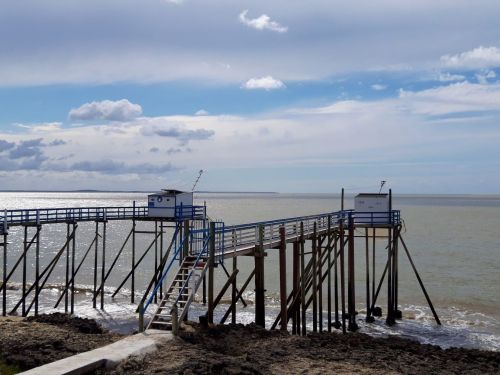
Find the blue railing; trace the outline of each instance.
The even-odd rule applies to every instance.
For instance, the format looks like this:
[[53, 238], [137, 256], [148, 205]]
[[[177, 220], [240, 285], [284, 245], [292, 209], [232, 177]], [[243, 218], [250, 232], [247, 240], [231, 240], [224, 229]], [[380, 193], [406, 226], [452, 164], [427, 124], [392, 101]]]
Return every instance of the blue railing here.
[[148, 208], [145, 206], [133, 206], [129, 207], [88, 207], [66, 208], [23, 209], [9, 210], [5, 210], [2, 219], [8, 226], [12, 225], [33, 224], [55, 223], [71, 221], [84, 221], [107, 220], [118, 220], [136, 218], [143, 218], [148, 216]]
[[[215, 233], [217, 237], [216, 248], [217, 261], [221, 262], [224, 257], [225, 252], [253, 246], [260, 241], [259, 227], [263, 230], [263, 236], [262, 240], [266, 243], [273, 243], [279, 240], [280, 232], [279, 234], [280, 227], [285, 227], [285, 234], [288, 238], [293, 237], [298, 237], [302, 234], [301, 229], [301, 224], [305, 234], [309, 234], [313, 231], [315, 225], [317, 231], [323, 231], [327, 229], [329, 225], [333, 227], [343, 224], [347, 226], [351, 223], [354, 225], [365, 225], [370, 226], [393, 225], [400, 223], [400, 211], [396, 210], [389, 212], [382, 212], [378, 213], [368, 212], [356, 212], [353, 210], [344, 210], [329, 213], [288, 218], [249, 223], [229, 226], [225, 226], [222, 222], [216, 227]], [[194, 231], [193, 235], [202, 236], [208, 236], [208, 229], [202, 229]]]
[[185, 220], [189, 219], [194, 220], [199, 219], [197, 220], [202, 220], [206, 218], [206, 206], [185, 205], [181, 204], [181, 205], [175, 207], [175, 218], [178, 220]]
[[192, 268], [184, 282], [174, 303], [174, 304], [178, 304], [182, 295], [186, 288], [189, 284], [189, 281], [196, 269], [196, 267], [202, 256], [207, 256], [208, 254], [208, 245], [210, 241], [210, 237], [206, 237], [203, 247], [203, 249], [198, 255], [194, 263]]
[[140, 312], [142, 315], [145, 313], [152, 302], [161, 285], [162, 285], [165, 279], [165, 278], [172, 267], [180, 252], [183, 247], [185, 239], [186, 238], [182, 238], [173, 255], [171, 258], [171, 260], [161, 276], [146, 302]]

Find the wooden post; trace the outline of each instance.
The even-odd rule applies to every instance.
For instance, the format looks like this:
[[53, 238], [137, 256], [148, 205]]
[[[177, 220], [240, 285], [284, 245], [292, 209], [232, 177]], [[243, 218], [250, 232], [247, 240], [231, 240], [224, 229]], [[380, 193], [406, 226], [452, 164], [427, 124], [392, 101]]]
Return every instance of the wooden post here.
[[328, 332], [332, 332], [332, 313], [331, 308], [332, 310], [331, 287], [331, 263], [332, 241], [333, 239], [331, 225], [331, 217], [329, 214], [328, 219], [327, 234], [328, 238], [327, 247], [326, 249], [327, 253], [327, 294], [328, 316]]
[[171, 310], [172, 334], [177, 337], [179, 328], [178, 307], [177, 304], [174, 304]]
[[349, 322], [348, 329], [351, 331], [356, 331], [358, 328], [356, 321], [355, 290], [355, 275], [354, 242], [354, 223], [353, 219], [351, 215], [349, 215], [348, 234], [349, 232], [348, 253], [348, 308]]
[[317, 332], [318, 318], [317, 295], [317, 254], [317, 225], [314, 221], [313, 228], [312, 251], [312, 287], [313, 309], [313, 332]]
[[[163, 249], [164, 251], [163, 245], [164, 247], [163, 239], [164, 225], [163, 221], [160, 221], [160, 260], [164, 259], [163, 258]], [[163, 299], [163, 282], [160, 286], [159, 290], [160, 292], [160, 299]], [[158, 274], [161, 275], [161, 274], [162, 273]]]
[[323, 332], [323, 295], [322, 284], [323, 278], [322, 265], [323, 259], [322, 243], [317, 236], [317, 255], [318, 253], [317, 260], [317, 266], [318, 270], [317, 274], [318, 280], [318, 312], [319, 332]]
[[135, 298], [135, 259], [136, 231], [135, 210], [135, 200], [134, 202], [134, 218], [132, 221], [132, 255], [131, 259], [132, 265], [131, 286], [131, 302], [133, 305]]
[[343, 218], [339, 226], [340, 234], [340, 273], [341, 303], [342, 311], [341, 315], [342, 321], [342, 327], [343, 333], [346, 333], [346, 322], [345, 299], [345, 271], [344, 267], [345, 263], [344, 254], [345, 247], [344, 232], [344, 225]]
[[[6, 304], [7, 298], [6, 294], [7, 288], [7, 246], [8, 248], [7, 239], [7, 235], [8, 234], [4, 233], [3, 238], [3, 282], [2, 284], [3, 288], [2, 311], [2, 315], [6, 317]], [[3, 230], [6, 231], [5, 223], [4, 221], [4, 226]]]
[[437, 324], [441, 326], [441, 323], [432, 303], [430, 298], [423, 283], [419, 274], [415, 266], [411, 256], [407, 247], [402, 237], [400, 236], [399, 235], [399, 240], [400, 240], [402, 244], [406, 254], [409, 260], [413, 270], [416, 276], [420, 286], [428, 303]]
[[344, 188], [342, 188], [341, 193], [341, 211], [344, 211]]
[[215, 223], [211, 221], [209, 231], [209, 253], [208, 264], [209, 268], [208, 285], [208, 307], [207, 320], [209, 324], [213, 324], [214, 297], [214, 283], [215, 249]]
[[388, 249], [387, 272], [387, 306], [388, 312], [387, 310], [386, 324], [391, 325], [395, 323], [393, 311], [392, 290], [392, 272], [393, 268], [392, 259], [392, 245], [393, 247], [392, 238], [392, 230], [390, 227], [388, 230]]
[[107, 223], [106, 219], [104, 219], [103, 224], [103, 235], [102, 240], [103, 238], [102, 251], [102, 258], [101, 279], [101, 287], [100, 285], [101, 293], [101, 299], [100, 303], [101, 309], [102, 311], [104, 308], [104, 297], [105, 275], [105, 269], [106, 247], [106, 237]]
[[[371, 298], [372, 304], [374, 303], [375, 299], [375, 294], [376, 274], [376, 267], [375, 263], [376, 255], [376, 230], [373, 231], [372, 244], [372, 293]], [[372, 315], [373, 317], [373, 309], [370, 309]]]
[[[299, 284], [300, 270], [300, 251], [299, 242], [295, 241], [293, 243], [293, 299], [300, 298], [300, 288]], [[293, 313], [292, 318], [292, 333], [296, 334], [300, 333], [300, 309], [298, 304]]]
[[398, 308], [398, 241], [400, 230], [398, 226], [395, 231], [396, 233], [394, 240], [394, 309], [395, 319], [402, 319], [402, 313]]
[[265, 328], [265, 296], [264, 273], [264, 251], [263, 246], [264, 228], [261, 224], [258, 229], [259, 237], [258, 244], [255, 248], [254, 254], [255, 272], [255, 324], [264, 328]]
[[301, 220], [300, 227], [300, 245], [301, 267], [301, 323], [302, 335], [305, 336], [307, 332], [306, 331], [306, 289], [305, 291], [306, 285], [305, 262], [305, 257], [304, 234], [304, 225]]
[[[335, 261], [334, 276], [334, 292], [335, 314], [335, 320], [334, 327], [338, 330], [341, 326], [341, 322], [340, 324], [338, 309], [339, 311], [338, 288], [338, 263], [339, 259], [337, 253], [338, 255], [338, 242], [336, 239], [334, 246]], [[340, 231], [338, 235], [340, 236]]]
[[232, 282], [232, 291], [231, 295], [232, 303], [231, 309], [232, 307], [232, 313], [231, 320], [232, 324], [236, 324], [236, 313], [237, 293], [237, 280], [236, 276], [237, 270], [237, 256], [235, 256], [234, 255], [232, 264], [233, 268], [233, 273], [235, 276]]
[[[391, 225], [388, 230], [388, 285], [388, 310], [386, 320], [387, 325], [393, 325], [395, 322], [394, 315], [393, 286], [393, 274], [394, 270], [393, 257], [393, 250], [394, 246], [393, 233], [393, 228]], [[389, 188], [389, 210], [388, 214], [390, 219], [392, 216], [392, 192]], [[392, 219], [388, 222], [391, 223]]]
[[[159, 221], [155, 220], [155, 227], [154, 234], [155, 238], [154, 251], [154, 267], [155, 271], [154, 278], [154, 282], [155, 288], [156, 288], [158, 281], [158, 277], [157, 279], [158, 271], [157, 273], [158, 267], [158, 222]], [[158, 298], [158, 291], [157, 291], [154, 296], [154, 302], [156, 305]]]
[[285, 227], [281, 226], [279, 229], [280, 239], [279, 258], [280, 280], [280, 291], [281, 313], [281, 330], [287, 331], [287, 324], [288, 320], [287, 313], [287, 297], [286, 274], [286, 248]]
[[[71, 261], [71, 281], [70, 279], [71, 284], [71, 288], [70, 313], [74, 315], [74, 308], [75, 286], [75, 264], [76, 242], [76, 231], [77, 225], [74, 221], [73, 224], [73, 230], [72, 228], [73, 235], [72, 240]], [[37, 313], [37, 306], [35, 306], [35, 316]], [[66, 293], [67, 295], [68, 291], [66, 288]]]
[[[25, 317], [26, 315], [26, 279], [27, 263], [28, 239], [27, 237], [28, 233], [28, 227], [24, 225], [24, 244], [23, 242], [24, 247], [23, 256], [22, 254], [23, 260], [22, 282], [22, 293], [23, 297], [22, 304], [22, 316]], [[67, 274], [68, 270], [66, 268], [66, 283], [67, 281]], [[66, 305], [66, 313], [67, 311], [67, 303]]]
[[[365, 228], [365, 252], [366, 274], [366, 316], [365, 321], [368, 322], [373, 322], [374, 320], [375, 319], [371, 316], [370, 287], [370, 277], [369, 254], [369, 237], [368, 228]], [[375, 228], [372, 228], [374, 232], [375, 232]]]
[[97, 304], [96, 296], [97, 286], [97, 277], [98, 257], [98, 250], [99, 226], [99, 222], [97, 219], [95, 223], [96, 224], [95, 229], [95, 240], [94, 265], [94, 276], [93, 297], [93, 308], [96, 308]]
[[37, 223], [37, 235], [36, 233], [37, 238], [35, 252], [35, 316], [38, 315], [39, 301], [38, 297], [39, 293], [39, 289], [40, 267], [40, 237], [41, 225]]
[[[70, 280], [69, 281], [70, 260], [70, 244], [71, 243], [67, 242], [66, 247], [66, 262], [65, 283], [65, 289], [68, 290], [70, 286], [69, 284]], [[69, 310], [69, 295], [67, 292], [65, 295], [65, 313], [67, 314]], [[70, 233], [70, 223], [68, 222], [66, 223], [67, 229], [67, 233], [66, 237], [68, 240]]]
[[139, 310], [139, 330], [138, 328], [139, 333], [145, 332], [144, 331], [144, 312], [143, 310], [144, 306], [142, 300], [139, 305], [138, 312]]

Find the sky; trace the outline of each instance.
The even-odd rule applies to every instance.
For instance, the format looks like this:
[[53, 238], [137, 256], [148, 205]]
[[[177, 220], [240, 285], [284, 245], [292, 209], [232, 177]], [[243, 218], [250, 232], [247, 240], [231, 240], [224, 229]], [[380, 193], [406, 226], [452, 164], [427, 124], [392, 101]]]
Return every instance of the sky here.
[[382, 179], [396, 193], [439, 194], [500, 194], [500, 1], [426, 0], [283, 1], [202, 0], [22, 0], [0, 2], [0, 190], [65, 190], [88, 189], [123, 190], [157, 190], [161, 188], [191, 189], [200, 169], [205, 171], [196, 189], [214, 191], [260, 191], [325, 193], [378, 191]]

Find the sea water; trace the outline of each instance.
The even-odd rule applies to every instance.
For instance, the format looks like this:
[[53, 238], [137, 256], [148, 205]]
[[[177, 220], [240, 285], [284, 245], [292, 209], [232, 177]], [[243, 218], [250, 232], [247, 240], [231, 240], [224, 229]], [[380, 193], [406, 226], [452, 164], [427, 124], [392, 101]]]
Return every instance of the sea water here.
[[[399, 275], [399, 304], [404, 318], [392, 327], [386, 326], [383, 317], [370, 324], [364, 323], [363, 317], [366, 312], [365, 295], [364, 240], [356, 240], [356, 287], [358, 322], [361, 331], [374, 335], [398, 335], [445, 347], [458, 346], [500, 351], [500, 220], [500, 196], [423, 196], [393, 195], [393, 207], [400, 210], [404, 223], [402, 235], [443, 325], [437, 326], [405, 253], [400, 248]], [[227, 225], [321, 213], [340, 210], [340, 195], [330, 194], [207, 194], [195, 194], [195, 204], [206, 204], [210, 218], [223, 220]], [[105, 310], [92, 309], [93, 263], [90, 254], [77, 278], [76, 314], [99, 319], [111, 329], [125, 331], [137, 328], [136, 305], [130, 304], [130, 282], [126, 283], [113, 300], [111, 294], [130, 270], [130, 251], [125, 251], [107, 280]], [[146, 204], [146, 193], [56, 193], [10, 192], [0, 194], [0, 209], [75, 207], [130, 206], [134, 200], [138, 206]], [[279, 276], [276, 250], [269, 250], [265, 261], [266, 313], [268, 327], [272, 324], [279, 311]], [[66, 224], [44, 225], [41, 236], [41, 265], [43, 269], [63, 245], [67, 230]], [[60, 295], [65, 276], [65, 261], [63, 257], [56, 267], [40, 299], [42, 311], [54, 311], [53, 305]], [[107, 235], [107, 268], [131, 229], [130, 221], [108, 222]], [[92, 242], [95, 230], [95, 223], [80, 223], [77, 230], [77, 263]], [[22, 252], [23, 227], [11, 227], [9, 235], [9, 268]], [[144, 258], [142, 270], [136, 274], [137, 292], [144, 290], [149, 280], [154, 262], [152, 252]], [[252, 282], [244, 295], [249, 307], [238, 306], [238, 321], [244, 323], [254, 321]], [[377, 283], [387, 259], [386, 240], [382, 239], [376, 241], [377, 256], [376, 265]], [[238, 283], [240, 286], [252, 270], [253, 260], [249, 257], [239, 257], [238, 262]], [[21, 275], [19, 271], [14, 275], [9, 297], [9, 307], [13, 306], [22, 292], [18, 288]], [[151, 235], [136, 235], [138, 256], [151, 244]], [[203, 313], [207, 308], [200, 303], [194, 303], [191, 309], [190, 318]], [[223, 269], [218, 267], [216, 284], [220, 287], [225, 281]], [[383, 287], [377, 304], [386, 310], [385, 287]], [[216, 320], [221, 318], [228, 306], [223, 303], [216, 309]], [[353, 208], [353, 198], [349, 195], [345, 200], [345, 208]], [[152, 223], [139, 223], [137, 228], [151, 230]], [[289, 274], [288, 285], [291, 285], [291, 258], [287, 258]], [[225, 266], [231, 273], [232, 261], [226, 260]], [[29, 271], [32, 275], [34, 267], [30, 257]], [[326, 297], [323, 306], [326, 311]], [[138, 292], [136, 301], [141, 298]]]

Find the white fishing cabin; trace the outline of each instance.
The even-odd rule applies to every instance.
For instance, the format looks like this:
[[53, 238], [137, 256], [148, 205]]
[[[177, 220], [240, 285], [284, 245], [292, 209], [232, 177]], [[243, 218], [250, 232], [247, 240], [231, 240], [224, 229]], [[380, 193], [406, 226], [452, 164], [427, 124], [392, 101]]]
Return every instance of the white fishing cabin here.
[[185, 192], [173, 189], [166, 189], [159, 192], [148, 195], [148, 217], [169, 218], [173, 219], [184, 216], [191, 212], [193, 204], [193, 192]]
[[362, 193], [355, 196], [354, 200], [355, 220], [356, 223], [371, 224], [389, 224], [390, 198], [389, 194], [383, 193], [384, 194], [370, 193]]

